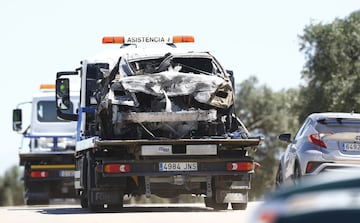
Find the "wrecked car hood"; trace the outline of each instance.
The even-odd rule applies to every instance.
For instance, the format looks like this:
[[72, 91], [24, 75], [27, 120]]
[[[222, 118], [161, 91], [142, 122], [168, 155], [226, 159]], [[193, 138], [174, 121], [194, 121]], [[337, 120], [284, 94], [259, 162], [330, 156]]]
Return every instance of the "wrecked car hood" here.
[[214, 75], [209, 75], [186, 73], [175, 71], [166, 71], [164, 72], [151, 74], [147, 74], [135, 76], [126, 76], [114, 81], [111, 88], [113, 92], [120, 89], [134, 93], [141, 92], [149, 95], [170, 97], [188, 95], [192, 95], [198, 102], [207, 104], [221, 108], [229, 108], [233, 103], [233, 90], [230, 83], [221, 77]]

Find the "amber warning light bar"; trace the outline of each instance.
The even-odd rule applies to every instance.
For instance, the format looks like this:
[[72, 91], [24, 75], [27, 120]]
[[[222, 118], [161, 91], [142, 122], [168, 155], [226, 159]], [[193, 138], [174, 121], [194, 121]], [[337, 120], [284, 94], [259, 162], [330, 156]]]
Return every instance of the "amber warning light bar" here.
[[192, 36], [182, 35], [184, 36], [175, 36], [171, 37], [167, 36], [138, 36], [134, 37], [114, 36], [109, 36], [103, 37], [102, 42], [104, 44], [132, 44], [153, 43], [163, 43], [167, 44], [172, 43], [191, 43], [195, 42], [194, 37]]

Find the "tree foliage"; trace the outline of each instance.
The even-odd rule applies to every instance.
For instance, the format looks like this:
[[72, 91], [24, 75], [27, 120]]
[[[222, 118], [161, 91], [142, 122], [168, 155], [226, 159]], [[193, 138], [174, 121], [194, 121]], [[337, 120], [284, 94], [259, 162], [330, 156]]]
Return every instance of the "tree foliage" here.
[[251, 199], [258, 198], [265, 192], [274, 186], [275, 172], [277, 168], [279, 158], [279, 154], [283, 151], [284, 144], [281, 143], [277, 138], [280, 133], [292, 131], [298, 126], [297, 118], [297, 114], [292, 110], [293, 104], [297, 102], [298, 91], [295, 89], [284, 90], [277, 92], [275, 92], [265, 85], [259, 85], [256, 77], [251, 77], [244, 81], [237, 87], [238, 91], [236, 97], [236, 109], [239, 116], [252, 135], [263, 135], [265, 140], [258, 150], [250, 155], [254, 156], [255, 160], [261, 164], [260, 169], [256, 170], [253, 180], [251, 194]]
[[335, 19], [332, 23], [326, 24], [312, 24], [304, 28], [304, 33], [300, 38], [300, 49], [305, 55], [307, 61], [302, 72], [302, 77], [306, 84], [300, 89], [300, 102], [297, 107], [301, 112], [299, 117], [301, 121], [309, 114], [314, 112], [335, 111], [341, 111], [348, 112], [355, 111], [360, 112], [360, 15], [360, 11], [355, 11], [351, 15], [344, 19]]
[[5, 172], [4, 176], [0, 178], [0, 206], [4, 206], [21, 205], [23, 204], [23, 184], [20, 180], [21, 172], [18, 166], [14, 166]]

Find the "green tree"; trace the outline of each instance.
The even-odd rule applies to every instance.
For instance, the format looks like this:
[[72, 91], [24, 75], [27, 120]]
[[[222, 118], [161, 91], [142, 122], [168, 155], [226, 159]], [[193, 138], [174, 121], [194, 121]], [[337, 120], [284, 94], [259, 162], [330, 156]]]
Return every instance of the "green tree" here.
[[334, 111], [342, 111], [347, 112], [356, 111], [360, 112], [360, 15], [360, 11], [355, 11], [347, 17], [343, 19], [335, 19], [332, 23], [326, 24], [311, 24], [304, 29], [304, 33], [300, 38], [300, 51], [304, 52], [306, 60], [307, 61], [302, 72], [302, 78], [306, 83], [300, 90], [300, 101], [297, 108], [301, 111], [299, 118], [302, 122], [308, 114], [315, 112]]
[[279, 156], [282, 152], [285, 145], [277, 139], [279, 134], [285, 132], [293, 132], [298, 126], [297, 117], [297, 113], [292, 110], [294, 104], [297, 100], [298, 92], [296, 89], [282, 90], [276, 93], [272, 89], [265, 85], [259, 85], [257, 77], [251, 77], [243, 82], [236, 88], [240, 90], [236, 93], [236, 110], [238, 115], [252, 135], [263, 135], [265, 140], [256, 152], [251, 152], [256, 162], [260, 162], [261, 166], [255, 173], [252, 184], [252, 189], [250, 192], [250, 199], [256, 199], [260, 197], [267, 191], [272, 189], [274, 185], [275, 175], [278, 165]]
[[2, 177], [0, 177], [0, 206], [4, 206], [21, 205], [23, 204], [23, 184], [20, 180], [21, 172], [18, 166], [14, 166], [5, 172], [5, 175]]

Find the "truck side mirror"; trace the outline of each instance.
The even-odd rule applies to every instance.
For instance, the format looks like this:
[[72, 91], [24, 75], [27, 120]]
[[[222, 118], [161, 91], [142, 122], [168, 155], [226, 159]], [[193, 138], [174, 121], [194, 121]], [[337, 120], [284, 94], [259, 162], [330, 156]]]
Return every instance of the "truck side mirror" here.
[[69, 79], [67, 78], [58, 78], [60, 79], [56, 79], [56, 103], [57, 109], [64, 110], [68, 110], [70, 107], [70, 96], [69, 83]]
[[12, 120], [13, 118], [13, 131], [21, 131], [22, 129], [22, 110], [20, 109], [13, 109]]
[[231, 70], [227, 70], [225, 71], [229, 74], [230, 80], [231, 81], [234, 92], [235, 92], [235, 83], [234, 72]]

